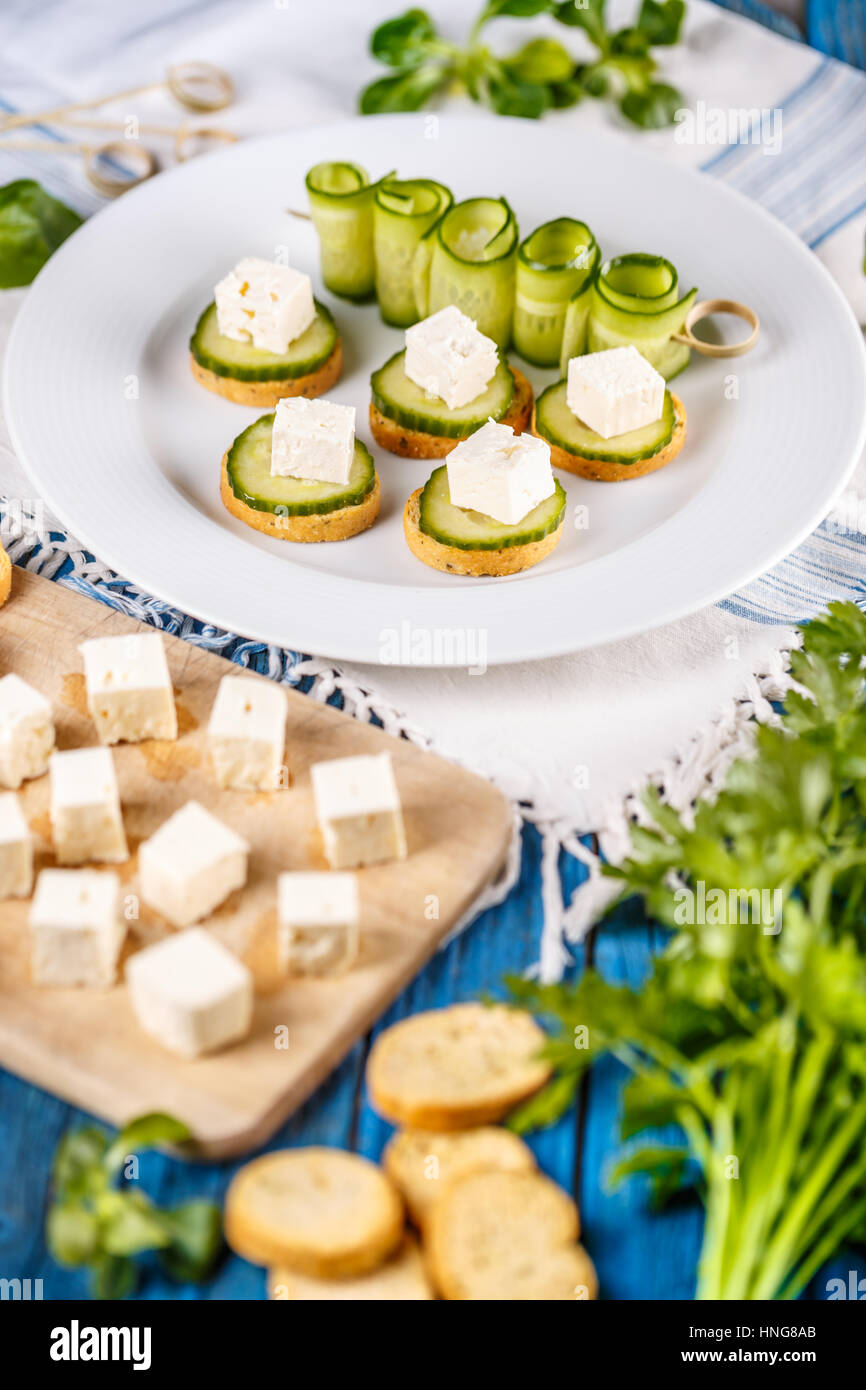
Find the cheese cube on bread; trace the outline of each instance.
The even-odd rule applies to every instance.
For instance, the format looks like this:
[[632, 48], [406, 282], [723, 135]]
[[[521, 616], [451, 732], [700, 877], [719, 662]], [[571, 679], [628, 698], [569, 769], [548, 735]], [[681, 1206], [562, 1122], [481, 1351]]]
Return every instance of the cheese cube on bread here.
[[259, 257], [243, 258], [215, 287], [215, 297], [219, 334], [237, 341], [252, 343], [255, 348], [277, 355], [285, 353], [289, 345], [304, 333], [316, 317], [310, 277], [296, 270]]
[[568, 362], [567, 397], [568, 408], [588, 427], [603, 438], [607, 439], [640, 429], [660, 419], [664, 405], [665, 380], [638, 351], [633, 344], [573, 358]]

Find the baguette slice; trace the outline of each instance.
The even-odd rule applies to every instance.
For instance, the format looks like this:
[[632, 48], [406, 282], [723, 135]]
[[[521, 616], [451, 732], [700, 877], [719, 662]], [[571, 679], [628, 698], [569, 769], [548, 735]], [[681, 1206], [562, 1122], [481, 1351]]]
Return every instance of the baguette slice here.
[[435, 1297], [417, 1241], [408, 1234], [399, 1249], [380, 1267], [366, 1274], [338, 1280], [319, 1278], [283, 1268], [274, 1268], [268, 1273], [269, 1298], [279, 1301], [432, 1301]]
[[334, 1149], [313, 1147], [269, 1153], [240, 1169], [228, 1189], [225, 1210], [225, 1234], [231, 1249], [255, 1264], [283, 1267], [319, 1278], [350, 1278], [377, 1268], [399, 1246], [404, 1230], [404, 1209], [399, 1194], [379, 1167], [358, 1155]]
[[8, 600], [11, 591], [12, 573], [12, 564], [2, 544], [0, 544], [0, 607]]
[[439, 1131], [471, 1128], [502, 1119], [510, 1110], [541, 1087], [550, 1078], [550, 1064], [538, 1057], [546, 1036], [527, 1013], [506, 1007], [467, 1003], [413, 1015], [384, 1031], [373, 1045], [367, 1065], [367, 1084], [373, 1106], [386, 1118], [401, 1126]]
[[403, 1130], [394, 1135], [385, 1149], [382, 1161], [386, 1171], [402, 1194], [411, 1218], [417, 1226], [423, 1227], [443, 1190], [453, 1181], [477, 1170], [534, 1171], [536, 1167], [533, 1152], [517, 1135], [501, 1127], [486, 1126], [455, 1132], [436, 1132], [417, 1130]]
[[579, 1230], [578, 1210], [569, 1196], [547, 1178], [538, 1173], [476, 1171], [450, 1183], [432, 1209], [428, 1226], [427, 1252], [434, 1281], [443, 1298], [453, 1301], [573, 1301], [597, 1297], [596, 1274], [587, 1253], [575, 1243]]

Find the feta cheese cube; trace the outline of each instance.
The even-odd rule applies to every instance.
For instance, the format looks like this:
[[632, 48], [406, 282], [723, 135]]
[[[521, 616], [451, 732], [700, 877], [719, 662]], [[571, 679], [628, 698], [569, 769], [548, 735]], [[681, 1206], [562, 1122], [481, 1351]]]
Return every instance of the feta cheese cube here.
[[161, 635], [155, 634], [123, 635], [86, 641], [79, 647], [84, 663], [88, 709], [94, 721], [101, 743], [112, 744], [122, 741], [135, 742], [147, 739], [175, 739], [177, 735], [177, 719], [172, 686]]
[[647, 426], [661, 418], [665, 391], [665, 380], [633, 346], [629, 345], [573, 358], [568, 362], [567, 397], [568, 408], [587, 426], [606, 439]]
[[243, 1038], [250, 1030], [253, 1006], [253, 978], [250, 970], [204, 928], [190, 928], [136, 953], [128, 960], [125, 973], [132, 1005], [140, 1027], [168, 1050], [189, 1060]]
[[17, 675], [9, 674], [0, 679], [0, 786], [16, 789], [25, 781], [45, 774], [55, 738], [51, 707], [47, 699]]
[[226, 675], [221, 680], [208, 725], [208, 737], [216, 780], [221, 787], [271, 791], [280, 786], [283, 762], [287, 702], [284, 690], [274, 683]]
[[318, 823], [322, 834], [326, 856], [332, 868], [345, 869], [406, 857], [407, 848], [400, 801], [389, 753], [378, 755], [364, 755], [331, 760], [315, 764], [310, 768]]
[[39, 875], [29, 918], [31, 957], [31, 975], [34, 983], [49, 986], [88, 986], [105, 988], [114, 983], [118, 958], [126, 929], [119, 912], [120, 883], [116, 873], [90, 870], [45, 869]]
[[0, 794], [0, 900], [16, 897], [28, 897], [32, 891], [33, 873], [33, 846], [31, 833], [17, 797], [13, 792]]
[[355, 408], [330, 402], [322, 398], [310, 399], [296, 397], [277, 401], [272, 437], [271, 474], [275, 476], [289, 476], [344, 485], [348, 482], [354, 457]]
[[360, 940], [358, 887], [356, 877], [353, 873], [293, 872], [281, 874], [278, 879], [278, 948], [282, 968], [290, 973], [315, 975], [336, 974], [347, 970], [357, 958]]
[[456, 506], [480, 512], [505, 525], [514, 525], [554, 492], [555, 486], [550, 460], [550, 447], [546, 442], [527, 433], [516, 435], [510, 427], [490, 421], [457, 445], [446, 457], [450, 501]]
[[59, 863], [70, 865], [89, 861], [120, 862], [129, 858], [122, 818], [118, 788], [111, 751], [106, 748], [85, 748], [54, 753], [50, 760], [50, 816], [56, 855]]
[[215, 287], [215, 298], [219, 333], [236, 341], [251, 342], [255, 348], [279, 355], [312, 324], [315, 312], [310, 277], [296, 270], [261, 258], [243, 258]]
[[176, 927], [186, 927], [210, 915], [232, 892], [246, 884], [249, 846], [245, 840], [195, 801], [189, 801], [169, 818], [139, 848], [139, 872], [141, 897]]
[[480, 395], [496, 371], [500, 361], [495, 342], [481, 333], [473, 320], [464, 314], [455, 305], [449, 305], [410, 327], [406, 332], [405, 372], [407, 376], [429, 394], [443, 400], [450, 410], [468, 404]]

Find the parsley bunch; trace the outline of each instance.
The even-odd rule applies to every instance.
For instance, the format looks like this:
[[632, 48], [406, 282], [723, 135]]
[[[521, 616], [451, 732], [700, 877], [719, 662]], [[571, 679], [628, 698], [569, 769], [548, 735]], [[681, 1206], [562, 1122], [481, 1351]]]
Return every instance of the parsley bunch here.
[[[657, 1126], [677, 1125], [680, 1143], [641, 1142], [614, 1169], [614, 1181], [637, 1172], [649, 1176], [657, 1203], [686, 1186], [696, 1186], [707, 1209], [696, 1296], [700, 1299], [793, 1299], [845, 1242], [866, 1242], [866, 615], [853, 604], [833, 603], [826, 616], [807, 625], [791, 666], [799, 688], [789, 695], [779, 726], [757, 729], [754, 756], [734, 764], [716, 800], [701, 800], [690, 824], [650, 791], [644, 797], [656, 828], [632, 827], [632, 857], [604, 871], [623, 882], [623, 898], [639, 895], [651, 915], [672, 931], [642, 990], [611, 985], [592, 969], [573, 987], [509, 980], [513, 998], [554, 1024], [547, 1052], [557, 1068], [553, 1081], [511, 1119], [520, 1131], [551, 1122], [570, 1105], [582, 1073], [603, 1052], [619, 1058], [632, 1073], [623, 1095], [622, 1138], [629, 1141]], [[727, 906], [692, 923], [682, 904], [699, 890]], [[777, 913], [769, 920], [759, 907], [761, 891], [774, 894]]]
[[[684, 0], [642, 0], [635, 24], [610, 33], [605, 23], [605, 0], [488, 0], [472, 27], [465, 48], [443, 39], [426, 11], [414, 8], [376, 28], [369, 43], [373, 56], [394, 71], [368, 85], [360, 95], [361, 114], [419, 110], [435, 95], [453, 87], [465, 90], [473, 100], [490, 106], [497, 114], [538, 118], [548, 109], [572, 106], [585, 97], [615, 97], [624, 116], [642, 129], [669, 125], [685, 100], [671, 85], [655, 80], [656, 63], [649, 50], [655, 46], [669, 46], [677, 43], [685, 10]], [[591, 62], [577, 63], [563, 44], [551, 38], [533, 38], [510, 56], [499, 57], [480, 40], [488, 23], [500, 16], [529, 17], [547, 14], [563, 25], [582, 29], [598, 52]]]
[[183, 1144], [191, 1138], [187, 1126], [167, 1115], [154, 1112], [132, 1121], [110, 1142], [104, 1131], [92, 1125], [68, 1132], [58, 1147], [53, 1166], [53, 1200], [47, 1215], [46, 1231], [49, 1250], [62, 1265], [89, 1267], [93, 1297], [104, 1299], [120, 1299], [133, 1292], [138, 1274], [134, 1256], [154, 1250], [167, 1273], [179, 1281], [199, 1282], [209, 1273], [222, 1243], [220, 1207], [209, 1201], [195, 1199], [172, 1209], [160, 1209], [137, 1186], [127, 1183], [118, 1188], [116, 1182], [131, 1156], [144, 1149], [167, 1143]]

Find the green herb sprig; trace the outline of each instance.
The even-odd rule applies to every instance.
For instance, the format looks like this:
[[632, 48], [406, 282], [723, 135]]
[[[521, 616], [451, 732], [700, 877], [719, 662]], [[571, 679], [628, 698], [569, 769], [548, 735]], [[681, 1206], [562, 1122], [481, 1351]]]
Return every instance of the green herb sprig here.
[[0, 187], [0, 289], [28, 286], [45, 263], [66, 238], [81, 225], [82, 219], [77, 213], [50, 195], [35, 180], [21, 179]]
[[[394, 71], [368, 85], [360, 95], [361, 114], [420, 110], [435, 95], [456, 87], [499, 114], [537, 118], [549, 109], [573, 106], [584, 97], [615, 98], [625, 118], [643, 129], [669, 125], [685, 101], [677, 89], [654, 77], [658, 67], [650, 51], [652, 47], [673, 45], [678, 41], [685, 9], [684, 0], [643, 0], [634, 24], [610, 33], [605, 22], [605, 0], [487, 0], [474, 24], [464, 47], [441, 38], [428, 12], [414, 8], [379, 26], [372, 34], [370, 48], [374, 57]], [[497, 17], [532, 17], [547, 14], [564, 26], [582, 29], [598, 53], [592, 61], [578, 63], [561, 42], [544, 36], [530, 40], [510, 56], [497, 56], [481, 39], [486, 26]]]
[[[866, 1242], [866, 616], [853, 604], [833, 603], [826, 616], [804, 627], [802, 649], [792, 655], [792, 672], [800, 688], [788, 695], [779, 726], [757, 729], [754, 756], [734, 763], [716, 800], [702, 800], [690, 824], [649, 790], [644, 799], [657, 828], [633, 827], [631, 858], [605, 871], [623, 882], [623, 897], [642, 897], [649, 913], [672, 932], [645, 985], [638, 991], [608, 983], [592, 969], [573, 987], [509, 980], [513, 998], [553, 1024], [547, 1052], [555, 1065], [555, 1079], [511, 1118], [518, 1131], [552, 1122], [572, 1103], [581, 1075], [604, 1052], [621, 1060], [633, 1075], [623, 1092], [622, 1139], [632, 1140], [655, 1126], [677, 1125], [683, 1138], [676, 1145], [644, 1141], [613, 1169], [613, 1181], [644, 1172], [658, 1202], [685, 1186], [696, 1186], [707, 1209], [696, 1296], [700, 1299], [793, 1299], [845, 1242]], [[701, 887], [713, 909], [690, 923], [689, 896]], [[759, 902], [760, 891], [776, 895], [770, 914]]]
[[167, 1114], [151, 1113], [132, 1121], [112, 1140], [97, 1126], [85, 1126], [67, 1133], [59, 1145], [54, 1159], [52, 1203], [46, 1218], [47, 1243], [52, 1254], [62, 1265], [89, 1268], [92, 1295], [100, 1299], [121, 1299], [133, 1292], [137, 1282], [136, 1256], [154, 1250], [166, 1273], [181, 1282], [200, 1282], [210, 1272], [222, 1242], [220, 1208], [208, 1200], [195, 1199], [171, 1209], [159, 1209], [136, 1184], [116, 1185], [128, 1157], [164, 1143], [184, 1144], [192, 1137], [187, 1127]]

